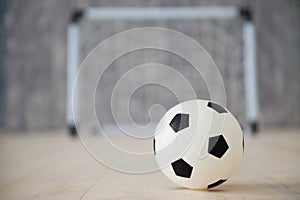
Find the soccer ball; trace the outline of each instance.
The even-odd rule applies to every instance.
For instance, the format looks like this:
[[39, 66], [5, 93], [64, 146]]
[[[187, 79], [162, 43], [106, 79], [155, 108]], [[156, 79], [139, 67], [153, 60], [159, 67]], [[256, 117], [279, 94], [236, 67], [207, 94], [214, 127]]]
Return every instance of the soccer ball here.
[[204, 100], [191, 100], [179, 104], [167, 111], [160, 121], [156, 129], [156, 133], [153, 140], [155, 158], [163, 173], [171, 180], [177, 184], [184, 187], [194, 189], [209, 189], [221, 184], [231, 177], [242, 159], [244, 148], [244, 139], [242, 131], [235, 117], [225, 108], [213, 102]]

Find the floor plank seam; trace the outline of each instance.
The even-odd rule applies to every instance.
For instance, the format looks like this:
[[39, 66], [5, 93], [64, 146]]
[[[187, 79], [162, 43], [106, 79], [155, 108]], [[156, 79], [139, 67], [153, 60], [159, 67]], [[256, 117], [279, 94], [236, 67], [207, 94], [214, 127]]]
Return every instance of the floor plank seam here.
[[300, 195], [300, 192], [297, 191], [293, 189], [287, 185], [286, 185], [283, 183], [269, 176], [265, 176], [275, 182], [277, 182], [284, 187], [289, 190], [299, 195]]
[[96, 184], [99, 180], [98, 178], [84, 193], [80, 196], [78, 200], [82, 200], [91, 189], [92, 187], [96, 185]]

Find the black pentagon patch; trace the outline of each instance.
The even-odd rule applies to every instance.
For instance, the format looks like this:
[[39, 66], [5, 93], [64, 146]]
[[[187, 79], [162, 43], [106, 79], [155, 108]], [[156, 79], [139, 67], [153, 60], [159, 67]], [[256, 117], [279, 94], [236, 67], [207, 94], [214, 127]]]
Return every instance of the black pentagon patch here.
[[227, 113], [227, 111], [221, 106], [215, 103], [211, 102], [209, 102], [207, 106], [211, 108], [217, 112], [221, 114], [222, 113]]
[[154, 137], [153, 138], [153, 147], [154, 155], [156, 155], [156, 150], [155, 145], [156, 141]]
[[174, 171], [176, 175], [184, 178], [190, 178], [192, 173], [193, 167], [191, 166], [186, 162], [182, 159], [180, 159], [176, 161], [171, 164]]
[[209, 139], [208, 152], [212, 155], [218, 158], [221, 158], [225, 153], [229, 147], [223, 135], [219, 135], [219, 136], [210, 137]]
[[176, 114], [169, 124], [170, 126], [174, 131], [176, 133], [188, 127], [189, 127], [189, 114], [185, 114], [179, 113], [181, 114]]
[[209, 189], [217, 186], [225, 182], [227, 180], [225, 179], [226, 180], [221, 179], [217, 181], [209, 185], [208, 185], [207, 189]]

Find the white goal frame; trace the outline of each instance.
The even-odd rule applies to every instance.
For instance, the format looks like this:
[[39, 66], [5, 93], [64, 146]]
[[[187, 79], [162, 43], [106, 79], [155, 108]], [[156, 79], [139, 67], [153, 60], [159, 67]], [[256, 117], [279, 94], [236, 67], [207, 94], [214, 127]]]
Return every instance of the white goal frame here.
[[246, 8], [241, 8], [229, 6], [213, 6], [211, 7], [89, 7], [85, 9], [76, 10], [72, 13], [67, 32], [67, 87], [66, 110], [66, 122], [70, 132], [73, 136], [77, 133], [75, 125], [72, 107], [72, 97], [73, 87], [77, 71], [80, 65], [80, 45], [80, 33], [79, 24], [81, 20], [86, 19], [94, 20], [113, 19], [133, 19], [138, 20], [153, 19], [151, 20], [166, 19], [224, 19], [240, 17], [243, 19], [243, 56], [244, 82], [246, 113], [246, 119], [248, 124], [247, 131], [253, 132], [257, 132], [259, 113], [256, 66], [256, 39], [255, 28], [250, 10]]

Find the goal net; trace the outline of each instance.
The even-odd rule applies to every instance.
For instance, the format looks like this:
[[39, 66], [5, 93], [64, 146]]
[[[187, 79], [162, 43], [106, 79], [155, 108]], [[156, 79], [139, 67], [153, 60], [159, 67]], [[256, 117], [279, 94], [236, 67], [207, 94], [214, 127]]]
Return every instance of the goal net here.
[[[255, 128], [257, 121], [257, 100], [255, 68], [255, 42], [254, 27], [251, 21], [250, 12], [233, 7], [204, 7], [196, 8], [89, 8], [74, 12], [68, 31], [68, 88], [67, 111], [67, 123], [71, 128], [74, 124], [72, 112], [72, 88], [77, 70], [84, 59], [98, 44], [115, 34], [131, 29], [145, 27], [160, 27], [178, 31], [192, 38], [203, 46], [217, 66], [222, 76], [225, 87], [227, 108], [236, 116], [243, 128]], [[191, 85], [199, 99], [211, 99], [208, 91], [206, 82], [201, 75], [197, 73], [191, 64], [183, 58], [170, 52], [156, 49], [139, 49], [120, 56], [110, 64], [99, 81], [95, 95], [95, 105], [87, 105], [85, 91], [91, 89], [89, 81], [93, 74], [93, 70], [88, 71], [84, 76], [86, 80], [80, 82], [82, 90], [76, 97], [76, 105], [80, 113], [80, 118], [77, 122], [78, 127], [88, 131], [97, 130], [99, 122], [110, 127], [116, 125], [116, 116], [119, 123], [130, 126], [132, 122], [142, 126], [154, 122], [158, 122], [166, 110], [183, 100], [188, 100], [192, 98], [186, 91], [185, 87], [179, 82], [177, 77], [170, 74], [144, 70], [137, 74], [144, 79], [154, 76], [163, 79], [168, 79], [178, 88], [176, 95], [170, 89], [157, 84], [146, 84], [137, 88], [133, 93], [129, 93], [126, 89], [114, 95], [114, 112], [112, 112], [112, 96], [118, 81], [136, 66], [146, 65], [151, 67], [151, 63], [158, 63], [172, 68], [182, 75]], [[114, 49], [123, 48], [131, 44], [126, 41], [112, 44], [112, 47], [105, 52], [104, 57], [113, 54]], [[95, 106], [97, 120], [90, 118], [86, 111], [88, 106]], [[171, 45], [177, 42], [167, 36], [163, 38], [157, 39]], [[142, 78], [131, 75], [127, 82], [129, 87], [136, 84], [135, 78]], [[182, 44], [175, 44], [185, 48], [186, 52], [197, 58], [197, 53], [187, 48]], [[146, 40], [152, 35], [145, 35], [136, 40]], [[129, 110], [130, 119], [124, 111], [124, 106]], [[93, 63], [101, 62], [101, 57]], [[215, 88], [216, 93], [223, 88]], [[180, 96], [181, 100], [177, 100], [176, 96]], [[215, 77], [211, 76], [211, 82]], [[163, 105], [161, 107], [152, 105]]]

